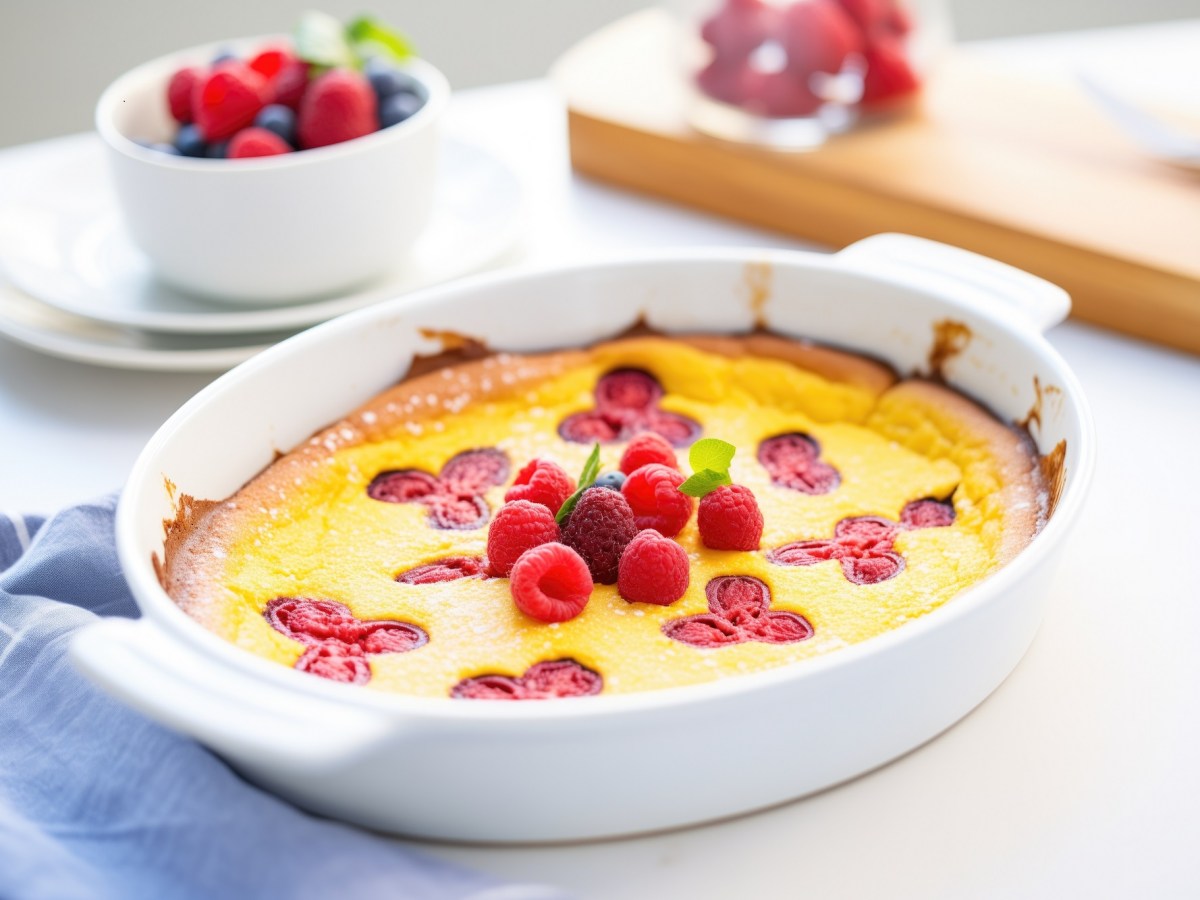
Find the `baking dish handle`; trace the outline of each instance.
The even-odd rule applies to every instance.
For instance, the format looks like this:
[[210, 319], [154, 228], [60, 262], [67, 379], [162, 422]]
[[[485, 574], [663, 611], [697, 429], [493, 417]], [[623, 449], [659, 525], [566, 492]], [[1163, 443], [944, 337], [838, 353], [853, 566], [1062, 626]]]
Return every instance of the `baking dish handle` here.
[[953, 279], [1003, 302], [1020, 313], [1039, 331], [1044, 331], [1063, 321], [1069, 313], [1071, 304], [1068, 294], [1060, 287], [1019, 269], [981, 255], [949, 245], [909, 235], [886, 233], [869, 237], [850, 245], [838, 253], [837, 257], [858, 266], [875, 263], [894, 269], [904, 269], [917, 274], [923, 273]]
[[164, 725], [189, 735], [234, 760], [251, 759], [261, 766], [266, 759], [277, 770], [317, 774], [359, 759], [395, 732], [387, 716], [286, 690], [260, 680], [247, 692], [246, 682], [179, 641], [148, 620], [105, 619], [78, 632], [70, 644], [70, 657], [77, 668], [112, 695]]

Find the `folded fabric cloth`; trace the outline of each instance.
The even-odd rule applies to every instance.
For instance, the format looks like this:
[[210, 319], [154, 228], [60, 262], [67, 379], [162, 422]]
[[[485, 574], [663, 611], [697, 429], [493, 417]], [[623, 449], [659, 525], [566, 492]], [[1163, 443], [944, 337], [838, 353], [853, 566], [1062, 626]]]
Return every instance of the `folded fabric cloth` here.
[[558, 890], [535, 885], [499, 885], [491, 878], [425, 857], [382, 837], [309, 815], [244, 781], [211, 752], [120, 705], [77, 674], [65, 655], [72, 632], [102, 616], [136, 617], [139, 613], [119, 569], [113, 538], [114, 498], [65, 510], [48, 521], [0, 515], [0, 896], [9, 900], [96, 898], [119, 900], [190, 898], [470, 898], [474, 900], [547, 900], [564, 897]]

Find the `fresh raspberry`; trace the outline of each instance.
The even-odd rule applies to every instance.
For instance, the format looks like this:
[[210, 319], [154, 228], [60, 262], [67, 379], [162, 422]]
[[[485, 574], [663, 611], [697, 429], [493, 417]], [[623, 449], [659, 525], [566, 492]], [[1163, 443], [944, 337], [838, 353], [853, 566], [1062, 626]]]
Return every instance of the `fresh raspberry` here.
[[226, 157], [232, 159], [272, 156], [291, 152], [292, 148], [278, 135], [264, 128], [250, 127], [240, 131], [230, 140]]
[[394, 580], [399, 583], [414, 585], [423, 585], [477, 577], [487, 577], [486, 568], [483, 560], [478, 557], [446, 557], [423, 564], [397, 574]]
[[489, 527], [486, 551], [490, 575], [508, 577], [519, 558], [529, 549], [548, 543], [559, 541], [560, 533], [554, 515], [543, 505], [526, 500], [517, 500], [505, 504], [497, 513]]
[[690, 576], [688, 555], [682, 546], [653, 530], [648, 529], [642, 531], [630, 542], [620, 560], [618, 582], [619, 593], [626, 601], [651, 603], [666, 606], [680, 599], [688, 588]]
[[593, 588], [593, 582], [587, 565], [577, 552], [561, 543], [546, 543], [528, 550], [518, 559], [511, 572], [510, 590], [516, 605], [523, 613], [544, 622], [562, 622], [572, 619], [582, 611], [588, 602]]
[[676, 536], [687, 523], [694, 509], [694, 500], [677, 489], [686, 480], [679, 471], [659, 463], [651, 463], [635, 470], [627, 478], [621, 490], [634, 515], [636, 525], [640, 529], [652, 528], [667, 538]]
[[293, 53], [285, 48], [271, 48], [261, 52], [249, 61], [249, 67], [258, 72], [266, 79], [269, 94], [268, 103], [286, 105], [294, 111], [298, 110], [303, 95], [308, 84], [309, 64], [295, 57]]
[[451, 696], [456, 699], [487, 700], [536, 700], [595, 695], [601, 692], [604, 683], [601, 675], [571, 659], [536, 662], [521, 676], [487, 674], [461, 680], [451, 691]]
[[576, 489], [575, 481], [561, 466], [550, 460], [534, 459], [521, 469], [514, 482], [505, 495], [505, 501], [525, 500], [540, 504], [556, 514], [566, 500]]
[[726, 550], [755, 551], [759, 549], [764, 523], [763, 517], [753, 493], [749, 488], [739, 485], [725, 485], [717, 488], [703, 497], [700, 502], [697, 521], [702, 541], [709, 549]]
[[584, 492], [562, 528], [562, 542], [578, 552], [585, 561], [595, 583], [616, 584], [620, 558], [625, 548], [639, 530], [629, 505], [623, 494], [606, 488], [592, 487]]
[[265, 103], [268, 95], [265, 79], [261, 75], [240, 62], [229, 62], [195, 82], [192, 97], [192, 110], [195, 121], [206, 141], [212, 143], [229, 137], [251, 124]]
[[246, 63], [250, 68], [256, 71], [269, 81], [275, 78], [283, 69], [287, 63], [296, 58], [288, 49], [281, 47], [271, 47], [259, 52]]
[[339, 143], [378, 131], [377, 101], [368, 81], [360, 73], [344, 69], [334, 69], [323, 74], [308, 87], [300, 106], [298, 120], [298, 134], [301, 147], [308, 149]]
[[866, 66], [861, 103], [865, 106], [881, 106], [898, 100], [915, 92], [919, 86], [919, 79], [908, 62], [901, 40], [892, 38], [878, 40], [866, 49], [864, 55]]
[[169, 81], [167, 91], [168, 104], [172, 117], [181, 124], [191, 123], [194, 117], [192, 105], [195, 86], [205, 75], [204, 70], [197, 67], [186, 67], [174, 73]]
[[664, 438], [655, 432], [646, 432], [633, 438], [622, 455], [619, 468], [626, 475], [647, 464], [656, 463], [665, 465], [678, 471], [679, 467], [672, 445]]
[[294, 111], [298, 111], [309, 84], [310, 64], [300, 60], [293, 60], [288, 62], [270, 84], [272, 94], [271, 103], [285, 105]]

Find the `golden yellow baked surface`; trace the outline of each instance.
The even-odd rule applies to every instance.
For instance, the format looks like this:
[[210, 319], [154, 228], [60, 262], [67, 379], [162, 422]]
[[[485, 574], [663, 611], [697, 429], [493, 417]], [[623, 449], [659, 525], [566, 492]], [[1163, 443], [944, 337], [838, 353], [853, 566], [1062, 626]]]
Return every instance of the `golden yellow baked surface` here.
[[[518, 676], [539, 662], [570, 658], [601, 675], [605, 695], [698, 683], [800, 661], [871, 638], [923, 615], [998, 568], [1031, 540], [1043, 517], [1036, 462], [1023, 437], [954, 391], [921, 380], [896, 381], [885, 368], [860, 357], [762, 336], [750, 338], [629, 338], [584, 350], [525, 357], [494, 355], [409, 379], [281, 458], [231, 498], [216, 503], [167, 547], [162, 582], [176, 602], [216, 634], [283, 665], [293, 666], [308, 648], [270, 623], [263, 610], [280, 597], [341, 602], [360, 620], [399, 620], [421, 628], [429, 640], [412, 650], [369, 655], [369, 689], [445, 698], [461, 680], [490, 673]], [[557, 427], [568, 416], [594, 407], [597, 382], [607, 373], [627, 367], [647, 371], [662, 384], [661, 409], [695, 419], [704, 434], [736, 444], [732, 480], [753, 490], [765, 518], [761, 552], [716, 552], [701, 545], [694, 516], [677, 538], [691, 558], [691, 582], [685, 597], [668, 607], [626, 602], [613, 585], [596, 585], [585, 611], [566, 623], [547, 625], [517, 611], [504, 578], [469, 578], [430, 584], [398, 584], [397, 574], [440, 558], [484, 556], [488, 527], [465, 530], [436, 529], [422, 504], [379, 502], [366, 489], [381, 471], [417, 469], [436, 477], [448, 460], [467, 448], [497, 448], [509, 461], [506, 483], [487, 489], [482, 498], [494, 513], [517, 470], [534, 457], [553, 459], [575, 476], [592, 447], [561, 438]], [[772, 610], [798, 612], [812, 625], [812, 638], [790, 643], [752, 641], [712, 648], [690, 646], [664, 634], [664, 622], [708, 611], [707, 583], [725, 575], [750, 575], [767, 584]], [[854, 583], [837, 559], [790, 567], [772, 562], [770, 551], [793, 542], [830, 540], [839, 522], [865, 516], [898, 522], [907, 504], [926, 498], [951, 499], [953, 524], [899, 530], [892, 549], [904, 568], [876, 584]], [[809, 494], [775, 484], [755, 454], [761, 442], [775, 435], [809, 435], [841, 480], [829, 493]], [[602, 470], [616, 469], [625, 443], [602, 445]], [[687, 451], [677, 453], [686, 475]]]

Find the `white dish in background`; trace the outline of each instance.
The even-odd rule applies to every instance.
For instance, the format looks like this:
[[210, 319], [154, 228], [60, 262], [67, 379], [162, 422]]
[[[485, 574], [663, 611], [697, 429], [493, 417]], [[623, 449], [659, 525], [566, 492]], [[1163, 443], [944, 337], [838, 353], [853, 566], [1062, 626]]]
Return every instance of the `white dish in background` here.
[[20, 344], [55, 357], [107, 367], [138, 370], [189, 372], [221, 372], [229, 369], [288, 336], [291, 332], [252, 333], [241, 336], [241, 340], [231, 336], [161, 334], [116, 328], [65, 313], [26, 295], [0, 279], [0, 334]]
[[[1096, 439], [1079, 382], [1041, 333], [1069, 311], [1067, 295], [1042, 280], [970, 253], [915, 238], [884, 234], [833, 254], [718, 248], [658, 252], [619, 261], [495, 274], [433, 289], [327, 323], [278, 345], [200, 392], [161, 427], [138, 459], [117, 509], [116, 536], [121, 563], [143, 617], [100, 621], [75, 634], [71, 657], [94, 681], [142, 712], [209, 745], [249, 777], [310, 809], [374, 828], [442, 839], [497, 842], [560, 841], [664, 829], [763, 808], [837, 784], [919, 747], [966, 715], [1005, 679], [1029, 646], [1049, 602], [1063, 543], [1081, 509], [1093, 466]], [[181, 610], [162, 589], [153, 562], [182, 495], [213, 500], [229, 496], [277, 456], [402, 378], [416, 355], [440, 349], [428, 333], [448, 330], [484, 338], [492, 348], [523, 352], [593, 343], [643, 321], [663, 331], [745, 332], [756, 325], [869, 354], [905, 373], [925, 370], [946, 319], [962, 322], [974, 337], [943, 369], [947, 380], [1009, 421], [1024, 419], [1047, 385], [1061, 392], [1036, 421], [1030, 434], [1043, 454], [1064, 443], [1064, 478], [1059, 503], [1044, 528], [1009, 564], [937, 609], [880, 636], [804, 662], [689, 687], [522, 704], [472, 702], [404, 696], [326, 681], [264, 659], [217, 637]], [[738, 777], [714, 780], [714, 761], [725, 761]]]
[[281, 41], [279, 35], [217, 42], [165, 55], [126, 72], [106, 87], [95, 108], [95, 127], [104, 143], [114, 188], [131, 238], [151, 259], [163, 279], [230, 305], [284, 303], [353, 290], [384, 273], [400, 253], [407, 253], [427, 226], [432, 208], [441, 120], [451, 92], [443, 75], [426, 61], [409, 57], [402, 66], [425, 101], [407, 120], [348, 141], [297, 152], [236, 161], [188, 158], [143, 148], [137, 140], [168, 141], [177, 127], [164, 100], [169, 79], [183, 66], [206, 65], [223, 49], [244, 57]]
[[80, 143], [60, 164], [25, 187], [20, 200], [0, 210], [0, 267], [11, 282], [30, 296], [70, 314], [106, 324], [153, 331], [195, 334], [228, 334], [302, 328], [380, 300], [476, 271], [500, 258], [519, 238], [524, 218], [522, 188], [518, 177], [503, 162], [474, 145], [446, 139], [441, 146], [431, 222], [401, 264], [393, 271], [360, 290], [343, 295], [294, 305], [229, 306], [188, 295], [157, 279], [146, 256], [133, 244], [122, 222], [99, 142]]

